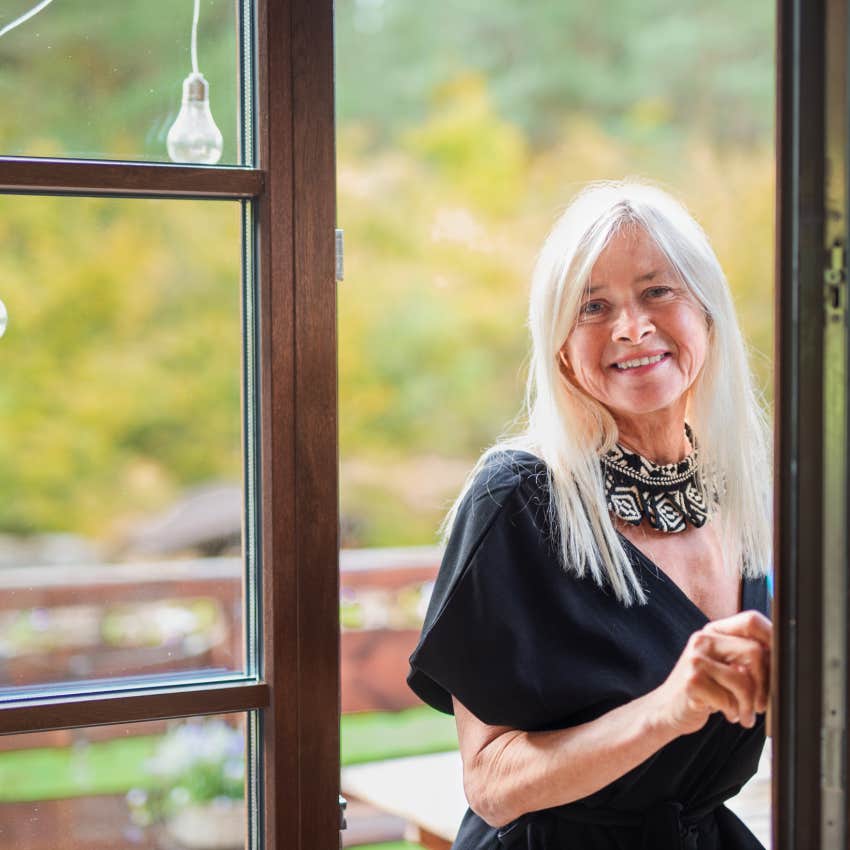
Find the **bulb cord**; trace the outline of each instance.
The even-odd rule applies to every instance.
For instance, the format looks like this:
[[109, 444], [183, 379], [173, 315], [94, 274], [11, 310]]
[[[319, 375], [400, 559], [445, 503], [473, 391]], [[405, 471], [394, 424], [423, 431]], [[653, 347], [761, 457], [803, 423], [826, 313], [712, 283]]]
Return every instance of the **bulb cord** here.
[[[199, 15], [200, 0], [194, 0], [194, 9], [191, 39], [191, 57], [193, 73], [197, 74], [199, 73], [197, 53], [197, 34]], [[51, 0], [46, 1], [51, 3]]]
[[[16, 27], [33, 17], [50, 4], [53, 0], [42, 0], [38, 4], [10, 23], [4, 26], [0, 31], [0, 37], [1, 37]], [[198, 0], [196, 0], [196, 11], [197, 5]]]
[[[53, 2], [53, 0], [42, 0], [38, 4], [5, 26], [0, 31], [0, 38], [15, 28], [33, 17]], [[199, 0], [194, 0], [194, 7], [191, 40], [191, 56], [193, 73], [199, 73], [197, 54], [197, 33], [199, 17], [199, 8], [200, 4]]]

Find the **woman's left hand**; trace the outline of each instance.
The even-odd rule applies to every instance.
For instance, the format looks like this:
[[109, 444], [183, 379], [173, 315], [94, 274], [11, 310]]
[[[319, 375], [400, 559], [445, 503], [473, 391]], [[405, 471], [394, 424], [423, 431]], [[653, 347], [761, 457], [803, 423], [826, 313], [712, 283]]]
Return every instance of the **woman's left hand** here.
[[[709, 622], [702, 630], [706, 633], [738, 639], [737, 643], [727, 642], [723, 645], [723, 652], [717, 659], [748, 674], [752, 680], [756, 697], [754, 701], [758, 711], [765, 711], [769, 706], [772, 638], [773, 634], [771, 621], [759, 612], [754, 610], [746, 610], [729, 617]], [[746, 651], [750, 641], [754, 641], [762, 647], [757, 662], [753, 663], [753, 653]], [[742, 650], [737, 652], [736, 645]]]

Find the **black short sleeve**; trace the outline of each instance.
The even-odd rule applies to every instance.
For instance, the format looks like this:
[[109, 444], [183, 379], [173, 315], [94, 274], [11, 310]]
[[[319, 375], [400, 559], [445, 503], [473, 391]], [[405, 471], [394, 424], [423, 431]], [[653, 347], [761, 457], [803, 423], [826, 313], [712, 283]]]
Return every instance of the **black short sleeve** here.
[[459, 507], [425, 619], [420, 641], [410, 658], [409, 686], [427, 703], [444, 712], [452, 713], [452, 694], [486, 724], [532, 728], [545, 713], [541, 700], [539, 671], [531, 636], [536, 632], [529, 621], [536, 608], [534, 595], [540, 592], [540, 585], [530, 574], [546, 547], [552, 545], [544, 530], [545, 507], [530, 482], [547, 471], [535, 457], [524, 455], [498, 456], [482, 470]]

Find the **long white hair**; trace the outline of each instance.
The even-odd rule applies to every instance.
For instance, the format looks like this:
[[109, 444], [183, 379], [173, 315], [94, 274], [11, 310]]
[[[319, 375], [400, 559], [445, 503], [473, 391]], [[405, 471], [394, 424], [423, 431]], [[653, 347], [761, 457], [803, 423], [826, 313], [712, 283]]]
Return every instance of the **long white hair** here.
[[448, 538], [460, 503], [474, 480], [496, 452], [522, 448], [544, 460], [548, 470], [550, 522], [559, 532], [563, 568], [581, 577], [589, 572], [599, 586], [609, 585], [623, 605], [648, 601], [607, 510], [598, 455], [614, 446], [618, 438], [617, 425], [607, 409], [567, 380], [559, 365], [560, 350], [577, 321], [579, 307], [594, 264], [612, 236], [625, 226], [639, 226], [651, 237], [673, 265], [708, 317], [709, 337], [706, 359], [689, 393], [687, 418], [699, 445], [698, 477], [706, 488], [709, 499], [712, 486], [720, 495], [718, 510], [727, 568], [753, 578], [766, 574], [770, 552], [770, 475], [767, 419], [758, 399], [726, 278], [702, 228], [681, 203], [656, 186], [634, 179], [590, 183], [578, 194], [558, 220], [541, 248], [532, 278], [528, 323], [533, 346], [520, 432], [503, 436], [481, 456], [440, 528], [444, 541]]

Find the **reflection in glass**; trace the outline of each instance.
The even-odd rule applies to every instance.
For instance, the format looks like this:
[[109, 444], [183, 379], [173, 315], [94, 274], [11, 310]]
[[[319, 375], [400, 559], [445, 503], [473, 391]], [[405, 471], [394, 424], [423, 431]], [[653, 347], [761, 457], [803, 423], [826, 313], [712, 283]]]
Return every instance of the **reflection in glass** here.
[[245, 847], [246, 823], [246, 716], [233, 714], [174, 721], [156, 721], [3, 737], [0, 741], [0, 846], [25, 850], [111, 850], [120, 847], [154, 850], [240, 850]]
[[[5, 119], [0, 126], [0, 155], [90, 158], [169, 162], [165, 139], [180, 110], [183, 81], [190, 66], [190, 34], [193, 22], [193, 1], [149, 0], [143, 3], [116, 3], [105, 5], [98, 15], [88, 15], [79, 4], [55, 3], [0, 38], [0, 87]], [[201, 0], [197, 37], [198, 61], [210, 86], [212, 110], [223, 136], [222, 164], [246, 164], [240, 157], [238, 14], [242, 5], [238, 0]], [[35, 0], [11, 0], [3, 5], [3, 17], [11, 20], [35, 5]]]
[[43, 684], [131, 676], [168, 676], [183, 671], [243, 670], [243, 611], [242, 336], [240, 264], [241, 216], [237, 203], [30, 197], [0, 198], [0, 295], [9, 311], [9, 328], [0, 342], [0, 485], [5, 496], [0, 502], [0, 690], [27, 689]]

